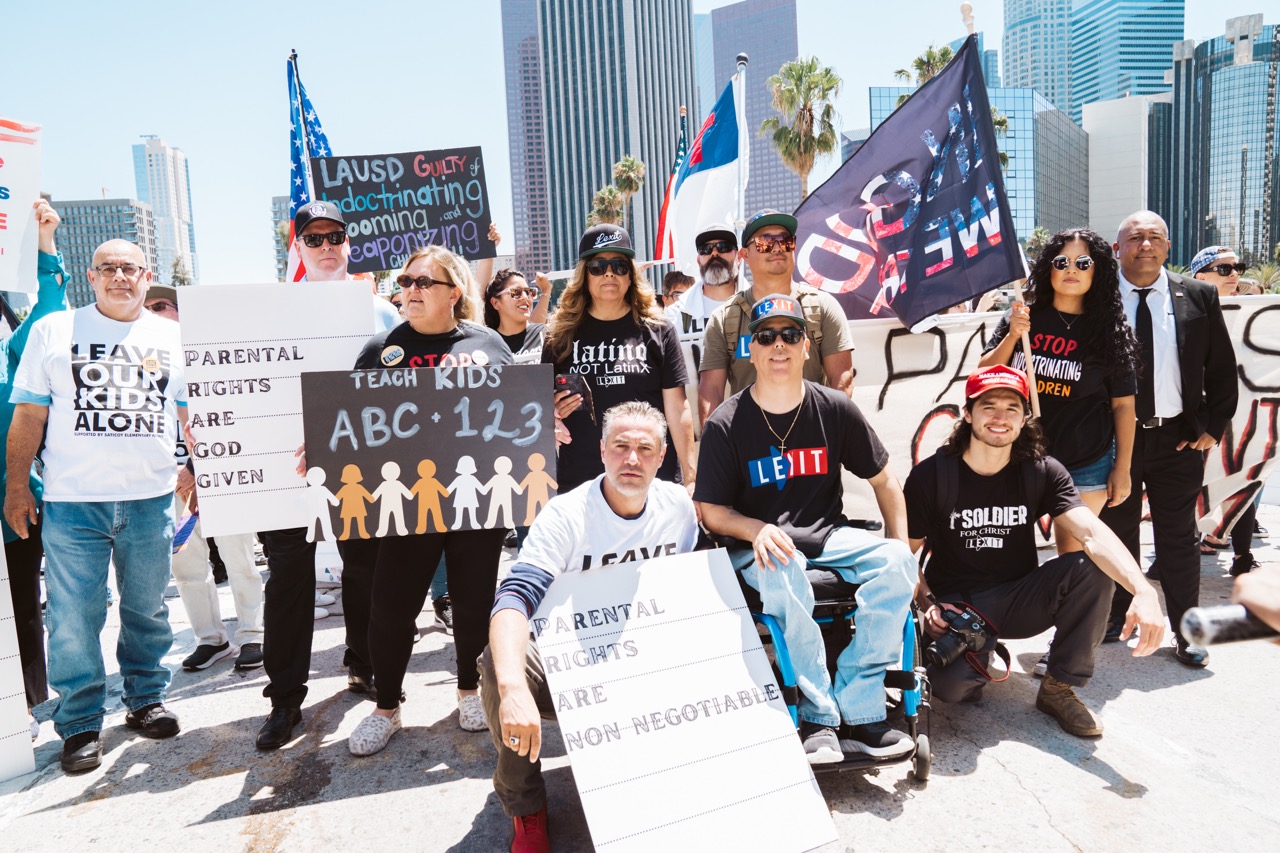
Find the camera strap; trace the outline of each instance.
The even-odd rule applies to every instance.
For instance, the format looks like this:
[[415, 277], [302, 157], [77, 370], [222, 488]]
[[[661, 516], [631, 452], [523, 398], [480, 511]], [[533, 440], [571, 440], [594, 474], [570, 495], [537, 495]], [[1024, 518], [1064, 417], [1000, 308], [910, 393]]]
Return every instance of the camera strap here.
[[1005, 664], [1005, 672], [1003, 676], [998, 678], [992, 676], [989, 670], [981, 658], [986, 652], [980, 653], [966, 652], [966, 659], [972, 668], [989, 681], [999, 683], [1009, 679], [1011, 672], [1011, 654], [1004, 644], [997, 641], [993, 651]]

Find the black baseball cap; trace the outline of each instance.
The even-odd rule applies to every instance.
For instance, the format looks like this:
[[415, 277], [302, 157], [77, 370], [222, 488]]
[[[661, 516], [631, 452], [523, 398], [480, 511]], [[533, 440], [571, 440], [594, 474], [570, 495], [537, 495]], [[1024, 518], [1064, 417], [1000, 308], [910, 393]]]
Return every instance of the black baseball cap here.
[[318, 220], [326, 220], [333, 221], [345, 227], [346, 223], [340, 208], [334, 203], [326, 201], [317, 201], [300, 206], [294, 218], [294, 234], [299, 236], [311, 222]]
[[634, 259], [635, 254], [629, 234], [624, 228], [611, 224], [598, 224], [587, 229], [581, 237], [579, 245], [579, 260], [583, 260], [591, 256], [605, 252], [615, 252]]
[[742, 240], [744, 247], [756, 232], [765, 226], [778, 225], [785, 227], [792, 237], [796, 234], [797, 220], [794, 216], [770, 209], [766, 209], [758, 212], [748, 220], [743, 230]]

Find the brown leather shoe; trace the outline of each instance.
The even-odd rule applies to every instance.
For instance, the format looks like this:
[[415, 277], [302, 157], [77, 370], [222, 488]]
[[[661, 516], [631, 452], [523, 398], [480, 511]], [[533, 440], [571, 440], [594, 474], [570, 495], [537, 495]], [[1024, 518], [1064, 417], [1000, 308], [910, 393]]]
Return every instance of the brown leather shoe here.
[[1077, 737], [1099, 737], [1103, 731], [1103, 726], [1099, 717], [1079, 700], [1071, 686], [1059, 681], [1050, 675], [1046, 675], [1041, 684], [1036, 701], [1036, 708], [1055, 717], [1063, 730]]

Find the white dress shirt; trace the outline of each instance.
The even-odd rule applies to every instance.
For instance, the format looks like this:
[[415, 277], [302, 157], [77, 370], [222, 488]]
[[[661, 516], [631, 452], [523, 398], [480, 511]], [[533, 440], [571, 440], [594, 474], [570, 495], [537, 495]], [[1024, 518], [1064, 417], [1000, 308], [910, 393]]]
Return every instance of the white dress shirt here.
[[[1154, 411], [1155, 417], [1168, 418], [1179, 416], [1183, 410], [1180, 365], [1173, 308], [1167, 273], [1162, 268], [1158, 278], [1148, 289], [1152, 292], [1146, 298], [1152, 320], [1155, 402]], [[1120, 291], [1127, 320], [1136, 332], [1136, 311], [1141, 298], [1136, 287], [1120, 273]]]

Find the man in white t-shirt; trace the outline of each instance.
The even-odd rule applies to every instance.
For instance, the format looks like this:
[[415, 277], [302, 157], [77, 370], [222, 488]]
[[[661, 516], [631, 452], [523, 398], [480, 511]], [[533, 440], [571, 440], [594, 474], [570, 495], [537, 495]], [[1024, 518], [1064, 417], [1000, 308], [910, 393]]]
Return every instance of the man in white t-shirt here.
[[[67, 773], [91, 770], [101, 763], [106, 680], [99, 635], [105, 623], [108, 566], [115, 564], [121, 629], [116, 655], [123, 680], [124, 725], [155, 739], [178, 734], [178, 718], [162, 704], [171, 675], [161, 661], [173, 643], [163, 596], [171, 569], [176, 440], [186, 420], [186, 395], [179, 327], [142, 308], [152, 276], [140, 247], [122, 239], [99, 245], [88, 273], [97, 303], [45, 317], [34, 326], [17, 373], [11, 399], [16, 408], [6, 450], [10, 470], [29, 470], [43, 436], [45, 476], [43, 534], [46, 562], [49, 681], [60, 696], [52, 718], [64, 743], [60, 762]], [[38, 516], [35, 502], [24, 478], [8, 479], [4, 516], [23, 539]]]
[[550, 501], [536, 519], [513, 568], [500, 585], [491, 617], [490, 643], [481, 658], [481, 694], [498, 757], [494, 780], [496, 794], [514, 825], [513, 852], [550, 850], [546, 826], [546, 793], [538, 758], [541, 746], [541, 718], [556, 718], [538, 649], [530, 634], [530, 621], [556, 576], [636, 560], [642, 552], [649, 557], [692, 551], [697, 537], [694, 507], [684, 487], [655, 478], [667, 448], [665, 416], [652, 406], [639, 401], [620, 404], [608, 410], [603, 418], [601, 451], [606, 473]]

